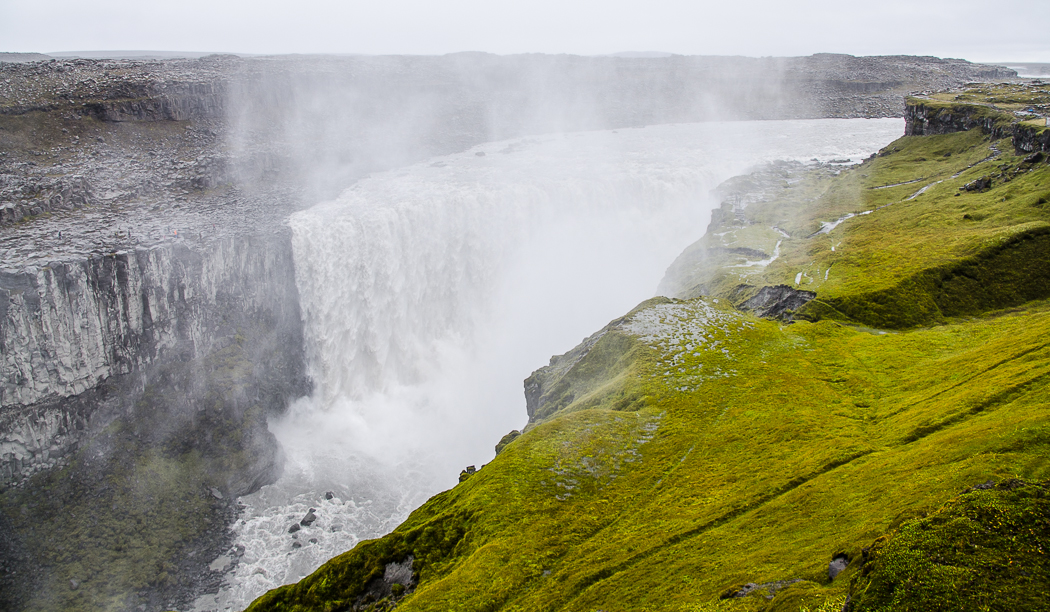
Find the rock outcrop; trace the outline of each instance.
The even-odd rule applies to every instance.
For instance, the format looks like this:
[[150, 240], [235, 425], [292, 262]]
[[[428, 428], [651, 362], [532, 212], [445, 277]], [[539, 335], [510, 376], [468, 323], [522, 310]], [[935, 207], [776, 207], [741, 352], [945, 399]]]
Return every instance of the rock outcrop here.
[[89, 431], [96, 403], [75, 398], [115, 376], [137, 375], [145, 385], [151, 381], [151, 369], [159, 364], [198, 360], [230, 345], [238, 334], [252, 333], [248, 321], [269, 321], [273, 329], [253, 332], [272, 335], [276, 346], [295, 347], [302, 333], [290, 246], [286, 236], [277, 235], [266, 239], [221, 241], [202, 253], [183, 244], [123, 251], [74, 263], [64, 263], [0, 276], [0, 347], [4, 376], [0, 384], [0, 474], [5, 482], [16, 481], [39, 469], [55, 466], [55, 458], [67, 455]]
[[945, 134], [978, 129], [995, 139], [1009, 137], [1016, 152], [1020, 154], [1050, 151], [1050, 131], [1047, 127], [1047, 118], [1050, 114], [1050, 107], [1041, 97], [1043, 86], [1015, 84], [1011, 85], [981, 85], [968, 88], [961, 93], [943, 94], [934, 97], [922, 96], [909, 98], [905, 108], [906, 134], [915, 136]]

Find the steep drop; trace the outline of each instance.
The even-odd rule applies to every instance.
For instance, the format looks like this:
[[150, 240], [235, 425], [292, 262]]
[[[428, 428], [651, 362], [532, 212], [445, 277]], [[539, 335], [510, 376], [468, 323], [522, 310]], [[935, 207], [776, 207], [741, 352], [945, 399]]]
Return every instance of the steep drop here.
[[[487, 461], [501, 435], [526, 420], [520, 382], [552, 353], [574, 346], [580, 338], [652, 294], [666, 264], [704, 229], [716, 204], [709, 192], [722, 181], [756, 164], [776, 159], [862, 159], [901, 132], [900, 120], [821, 120], [809, 121], [709, 123], [561, 135], [496, 143], [363, 179], [336, 199], [292, 216], [291, 223], [308, 356], [316, 390], [271, 426], [289, 457], [284, 479], [248, 498], [247, 518], [237, 527], [245, 552], [218, 604], [242, 605], [268, 588], [296, 580], [361, 539], [386, 533], [428, 496], [453, 484], [461, 467]], [[290, 534], [287, 530], [313, 507], [319, 520]]]

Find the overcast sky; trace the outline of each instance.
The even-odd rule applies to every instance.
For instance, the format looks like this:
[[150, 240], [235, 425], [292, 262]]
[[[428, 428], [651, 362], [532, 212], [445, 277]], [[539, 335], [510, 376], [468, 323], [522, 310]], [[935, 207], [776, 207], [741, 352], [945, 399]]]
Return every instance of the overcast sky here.
[[690, 0], [374, 0], [191, 0], [160, 2], [113, 0], [0, 0], [0, 51], [154, 50], [279, 53], [439, 54], [471, 50], [503, 54], [527, 52], [597, 54], [631, 51], [661, 51], [684, 54], [790, 56], [832, 51], [857, 55], [913, 54], [963, 58], [975, 61], [1050, 61], [1050, 3], [1045, 0], [865, 0], [731, 0], [719, 3]]

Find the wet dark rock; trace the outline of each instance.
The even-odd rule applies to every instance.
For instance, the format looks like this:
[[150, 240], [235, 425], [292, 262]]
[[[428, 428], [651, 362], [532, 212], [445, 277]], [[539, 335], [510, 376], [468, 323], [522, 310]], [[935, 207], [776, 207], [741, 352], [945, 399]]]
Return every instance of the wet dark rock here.
[[350, 609], [356, 611], [371, 610], [372, 603], [387, 599], [394, 603], [400, 598], [414, 590], [416, 583], [416, 577], [413, 569], [414, 557], [410, 555], [400, 563], [394, 562], [386, 563], [383, 576], [372, 579], [365, 587], [365, 591], [357, 597]]
[[314, 511], [317, 509], [310, 508], [308, 512], [300, 522], [299, 524], [302, 526], [307, 527], [311, 526], [318, 518]]
[[760, 317], [769, 318], [782, 318], [790, 320], [790, 312], [797, 310], [816, 297], [816, 292], [798, 290], [786, 285], [764, 286], [753, 296], [743, 302], [739, 307], [744, 310], [753, 312]]
[[833, 581], [850, 563], [849, 557], [844, 553], [838, 553], [833, 558], [831, 562], [829, 562], [828, 569], [828, 579]]
[[300, 524], [298, 523], [294, 523], [288, 528], [288, 533], [294, 533], [300, 530], [301, 528]]
[[976, 191], [979, 192], [989, 189], [992, 185], [992, 178], [988, 176], [984, 176], [969, 182], [958, 189], [970, 192]]
[[292, 543], [291, 547], [294, 549], [296, 549], [301, 548], [302, 544], [300, 542], [296, 541]]
[[324, 495], [324, 499], [326, 500], [330, 500], [334, 499], [335, 495], [333, 491], [327, 491]]
[[996, 481], [991, 480], [986, 481], [986, 482], [975, 485], [970, 489], [971, 491], [982, 490], [987, 490], [994, 489], [996, 485]]
[[463, 470], [461, 472], [459, 476], [459, 482], [463, 482], [476, 473], [476, 469], [474, 465], [468, 466]]

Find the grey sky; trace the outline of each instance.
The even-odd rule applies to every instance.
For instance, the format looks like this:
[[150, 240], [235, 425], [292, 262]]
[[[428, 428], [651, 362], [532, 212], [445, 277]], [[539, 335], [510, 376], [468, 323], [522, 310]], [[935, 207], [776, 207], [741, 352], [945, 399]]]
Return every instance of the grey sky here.
[[0, 0], [0, 50], [52, 52], [76, 50], [133, 49], [259, 53], [297, 53], [438, 54], [472, 49], [502, 54], [526, 52], [590, 54], [655, 50], [686, 54], [750, 55], [805, 55], [817, 52], [838, 52], [859, 55], [909, 54], [960, 57], [976, 61], [1015, 61], [1050, 62], [1050, 2], [1039, 0], [1003, 0], [991, 4], [975, 0], [871, 0], [856, 2], [849, 0], [729, 0], [718, 3], [677, 0], [446, 0], [442, 2], [419, 0], [296, 0], [184, 0], [180, 2], [130, 2], [126, 0]]

